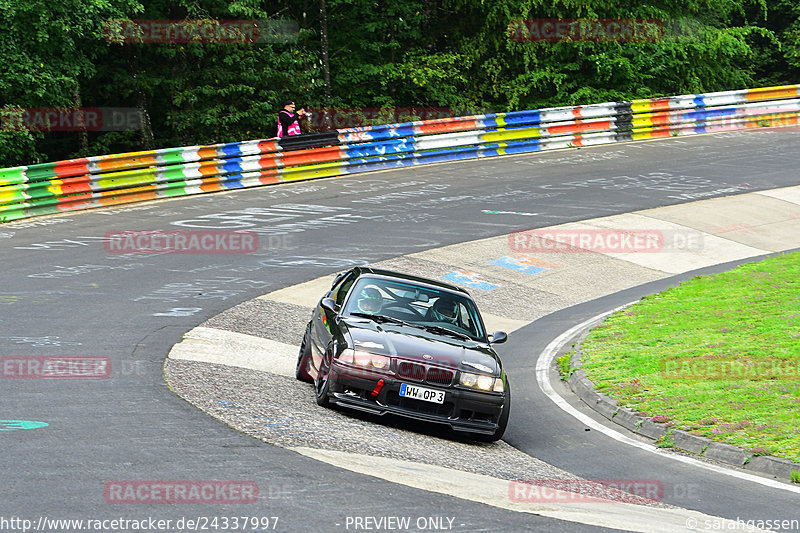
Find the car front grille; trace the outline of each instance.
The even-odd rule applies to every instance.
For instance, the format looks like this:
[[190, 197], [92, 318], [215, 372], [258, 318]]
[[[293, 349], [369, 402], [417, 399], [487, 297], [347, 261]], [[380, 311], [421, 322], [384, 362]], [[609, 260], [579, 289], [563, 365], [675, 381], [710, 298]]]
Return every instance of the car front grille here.
[[455, 373], [453, 371], [437, 367], [429, 367], [427, 371], [426, 380], [427, 382], [435, 384], [449, 386], [452, 382]]
[[408, 361], [399, 361], [397, 367], [397, 374], [401, 379], [405, 379], [428, 383], [443, 386], [448, 386], [452, 384], [455, 373], [453, 370], [435, 366], [426, 365], [419, 363]]
[[426, 370], [424, 365], [419, 364], [406, 361], [402, 361], [398, 363], [398, 369], [397, 373], [399, 377], [419, 381], [424, 381], [426, 374]]

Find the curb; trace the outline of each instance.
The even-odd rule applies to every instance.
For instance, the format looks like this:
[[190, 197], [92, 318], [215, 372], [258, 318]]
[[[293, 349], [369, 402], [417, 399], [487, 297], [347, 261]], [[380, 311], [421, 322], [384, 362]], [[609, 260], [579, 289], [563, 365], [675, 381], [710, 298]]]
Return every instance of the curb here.
[[567, 382], [570, 388], [585, 404], [604, 417], [636, 434], [653, 440], [665, 442], [672, 441], [672, 446], [666, 446], [753, 472], [772, 477], [781, 481], [791, 482], [791, 473], [800, 471], [800, 465], [784, 458], [757, 455], [736, 446], [718, 442], [680, 430], [671, 430], [666, 424], [654, 422], [648, 417], [639, 415], [625, 407], [620, 407], [617, 400], [595, 390], [594, 384], [581, 368], [581, 344], [594, 325], [588, 327], [562, 346], [560, 352], [561, 356], [574, 349], [569, 366], [574, 369]]

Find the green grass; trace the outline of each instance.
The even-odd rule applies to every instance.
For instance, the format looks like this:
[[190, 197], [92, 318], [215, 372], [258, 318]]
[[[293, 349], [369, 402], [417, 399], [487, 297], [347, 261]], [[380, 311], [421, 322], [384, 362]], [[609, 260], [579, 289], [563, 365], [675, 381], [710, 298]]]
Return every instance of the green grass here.
[[680, 429], [744, 448], [757, 455], [774, 455], [800, 462], [800, 253], [782, 255], [711, 276], [700, 276], [659, 294], [651, 296], [611, 317], [589, 334], [582, 347], [583, 368], [599, 390], [619, 400], [624, 405], [674, 429]]
[[576, 369], [570, 366], [570, 361], [573, 353], [569, 352], [557, 358], [557, 362], [559, 367], [559, 371], [560, 377], [562, 381], [568, 381], [569, 379]]

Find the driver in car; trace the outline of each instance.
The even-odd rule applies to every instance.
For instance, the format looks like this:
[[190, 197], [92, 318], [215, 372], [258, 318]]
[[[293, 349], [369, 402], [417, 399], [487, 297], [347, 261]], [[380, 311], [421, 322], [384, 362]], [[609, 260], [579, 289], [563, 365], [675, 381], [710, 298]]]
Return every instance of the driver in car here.
[[379, 291], [373, 287], [366, 287], [361, 292], [357, 304], [360, 311], [372, 315], [379, 313], [383, 304], [383, 299]]
[[442, 296], [436, 301], [432, 307], [432, 318], [436, 321], [457, 325], [459, 318], [459, 304], [455, 300]]

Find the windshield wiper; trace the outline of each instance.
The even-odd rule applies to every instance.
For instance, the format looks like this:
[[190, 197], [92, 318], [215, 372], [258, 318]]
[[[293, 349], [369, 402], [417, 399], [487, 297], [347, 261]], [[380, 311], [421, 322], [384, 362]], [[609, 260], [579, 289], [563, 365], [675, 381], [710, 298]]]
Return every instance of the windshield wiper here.
[[428, 331], [434, 332], [442, 334], [454, 336], [466, 340], [474, 340], [469, 336], [465, 334], [457, 332], [441, 326], [435, 325], [418, 325]]
[[353, 312], [349, 315], [353, 316], [365, 318], [370, 319], [376, 322], [389, 322], [394, 323], [399, 325], [410, 326], [416, 326], [415, 324], [409, 323], [399, 319], [385, 315], [377, 314], [371, 314], [359, 312]]

